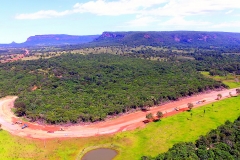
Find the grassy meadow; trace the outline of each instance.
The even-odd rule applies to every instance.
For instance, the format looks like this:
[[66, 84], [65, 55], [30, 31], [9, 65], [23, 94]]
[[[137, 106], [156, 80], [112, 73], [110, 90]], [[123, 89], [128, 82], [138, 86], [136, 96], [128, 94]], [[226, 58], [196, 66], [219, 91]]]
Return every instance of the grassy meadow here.
[[238, 97], [234, 97], [216, 102], [202, 107], [194, 109], [190, 112], [184, 112], [174, 116], [162, 119], [161, 121], [148, 124], [144, 129], [137, 129], [133, 131], [122, 132], [114, 135], [109, 135], [85, 138], [67, 138], [63, 139], [41, 140], [17, 137], [18, 136], [13, 136], [5, 131], [0, 131], [0, 151], [1, 159], [53, 159], [51, 160], [60, 159], [81, 159], [84, 153], [92, 149], [100, 147], [107, 147], [116, 149], [119, 153], [115, 159], [120, 160], [124, 159], [129, 160], [139, 159], [143, 155], [155, 156], [166, 151], [174, 144], [178, 142], [189, 141], [195, 141], [200, 135], [204, 135], [212, 129], [216, 128], [222, 124], [227, 120], [234, 121], [240, 114], [240, 109], [239, 105], [240, 100], [240, 96]]
[[240, 76], [238, 75], [229, 74], [226, 76], [218, 76], [220, 75], [212, 76], [208, 73], [210, 72], [203, 71], [200, 73], [207, 77], [211, 78], [215, 80], [223, 82], [226, 85], [230, 87], [228, 88], [235, 88], [240, 87]]

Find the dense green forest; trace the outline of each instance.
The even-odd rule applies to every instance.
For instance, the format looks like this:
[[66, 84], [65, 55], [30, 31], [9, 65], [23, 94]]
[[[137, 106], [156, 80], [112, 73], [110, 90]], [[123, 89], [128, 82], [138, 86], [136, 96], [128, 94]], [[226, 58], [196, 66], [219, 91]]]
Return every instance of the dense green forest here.
[[240, 58], [239, 54], [228, 54], [220, 52], [203, 50], [199, 51], [194, 50], [194, 52], [190, 53], [180, 53], [169, 51], [159, 51], [148, 48], [148, 49], [137, 51], [132, 52], [134, 53], [127, 54], [125, 55], [132, 57], [139, 57], [145, 59], [155, 59], [159, 61], [167, 61], [178, 62], [187, 64], [198, 71], [209, 71], [211, 75], [219, 75], [223, 76], [227, 74], [228, 73], [240, 74]]
[[228, 73], [240, 74], [240, 56], [235, 54], [228, 54], [210, 53], [204, 53], [206, 54], [198, 53], [194, 53], [196, 54], [192, 54], [196, 61], [197, 70], [202, 71], [209, 71], [211, 75], [225, 75]]
[[189, 142], [184, 142], [175, 144], [172, 148], [170, 148], [168, 152], [160, 154], [156, 157], [150, 157], [144, 156], [143, 155], [142, 160], [172, 160], [182, 159], [211, 160], [238, 160], [240, 157], [240, 117], [233, 123], [229, 121], [228, 121], [223, 125], [211, 131], [205, 136], [201, 136], [195, 143]]
[[0, 91], [1, 97], [8, 95], [18, 95], [19, 97], [15, 103], [15, 113], [19, 116], [25, 116], [33, 121], [38, 120], [42, 120], [48, 123], [59, 123], [103, 120], [109, 115], [119, 114], [128, 111], [133, 108], [135, 109], [140, 107], [156, 105], [169, 100], [175, 100], [181, 97], [191, 95], [195, 93], [210, 89], [225, 87], [222, 83], [204, 77], [193, 67], [187, 63], [183, 63], [175, 61], [162, 62], [146, 60], [108, 54], [93, 55], [66, 54], [61, 56], [53, 58], [28, 61], [20, 61], [12, 63], [0, 64]]

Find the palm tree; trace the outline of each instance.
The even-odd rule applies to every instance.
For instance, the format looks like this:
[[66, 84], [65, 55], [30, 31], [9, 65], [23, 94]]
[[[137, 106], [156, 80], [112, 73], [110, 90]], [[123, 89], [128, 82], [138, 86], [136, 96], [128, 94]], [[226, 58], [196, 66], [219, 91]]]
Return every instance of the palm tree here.
[[194, 107], [193, 103], [188, 103], [187, 105], [190, 110]]
[[163, 117], [163, 113], [160, 111], [158, 111], [157, 114], [157, 116], [159, 119]]

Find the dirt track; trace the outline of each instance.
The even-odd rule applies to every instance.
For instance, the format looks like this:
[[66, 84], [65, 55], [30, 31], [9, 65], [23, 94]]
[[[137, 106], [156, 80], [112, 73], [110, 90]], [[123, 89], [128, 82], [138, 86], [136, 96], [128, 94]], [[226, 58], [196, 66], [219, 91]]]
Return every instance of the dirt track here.
[[[206, 93], [190, 97], [177, 101], [172, 102], [161, 106], [157, 106], [153, 107], [150, 111], [146, 112], [139, 111], [137, 112], [118, 117], [118, 118], [101, 122], [95, 124], [85, 125], [78, 125], [67, 127], [63, 127], [65, 131], [59, 131], [60, 126], [46, 125], [39, 125], [35, 123], [23, 122], [30, 126], [24, 129], [21, 129], [22, 124], [13, 124], [13, 122], [19, 121], [19, 118], [14, 115], [11, 111], [14, 102], [17, 97], [15, 96], [10, 96], [0, 99], [0, 121], [3, 129], [8, 131], [14, 135], [26, 137], [37, 138], [41, 139], [61, 137], [88, 137], [97, 135], [110, 134], [123, 131], [136, 129], [138, 127], [144, 127], [145, 124], [143, 122], [147, 113], [151, 113], [156, 114], [157, 111], [162, 111], [165, 117], [173, 115], [186, 110], [187, 103], [194, 103], [194, 108], [216, 101], [217, 94], [222, 94], [222, 99], [229, 97], [229, 92], [235, 95], [237, 89], [230, 89], [232, 90], [214, 91], [209, 92], [211, 93]], [[201, 100], [206, 100], [206, 102], [199, 104], [195, 103]], [[174, 108], [179, 107], [181, 111], [175, 111]], [[54, 131], [54, 133], [47, 133], [47, 131]]]

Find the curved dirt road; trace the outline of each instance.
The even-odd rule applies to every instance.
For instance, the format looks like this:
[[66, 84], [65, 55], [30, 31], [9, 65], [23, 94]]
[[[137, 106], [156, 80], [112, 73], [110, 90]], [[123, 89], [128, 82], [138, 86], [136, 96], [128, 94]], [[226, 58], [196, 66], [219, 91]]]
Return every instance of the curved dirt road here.
[[[213, 91], [186, 98], [166, 104], [165, 105], [152, 107], [150, 111], [146, 112], [139, 111], [130, 114], [124, 115], [114, 119], [88, 125], [76, 125], [67, 127], [63, 127], [64, 131], [60, 131], [61, 126], [45, 125], [40, 125], [35, 123], [21, 122], [30, 126], [22, 130], [21, 128], [23, 124], [16, 124], [12, 122], [21, 121], [19, 118], [14, 115], [11, 111], [14, 102], [17, 97], [15, 96], [10, 96], [0, 99], [0, 121], [3, 129], [9, 131], [11, 134], [26, 137], [37, 138], [41, 139], [61, 137], [88, 137], [98, 135], [106, 134], [110, 134], [127, 130], [131, 130], [139, 127], [143, 127], [146, 114], [152, 112], [150, 113], [156, 114], [157, 111], [162, 111], [165, 117], [168, 116], [179, 113], [180, 112], [186, 110], [187, 103], [194, 103], [194, 108], [216, 101], [217, 94], [222, 94], [222, 99], [229, 97], [229, 91], [234, 95], [236, 94], [236, 89], [229, 89], [231, 90]], [[202, 100], [206, 100], [206, 102], [200, 104], [196, 104], [197, 102]], [[177, 107], [181, 108], [178, 112], [173, 109]], [[54, 132], [49, 134], [48, 131]]]

